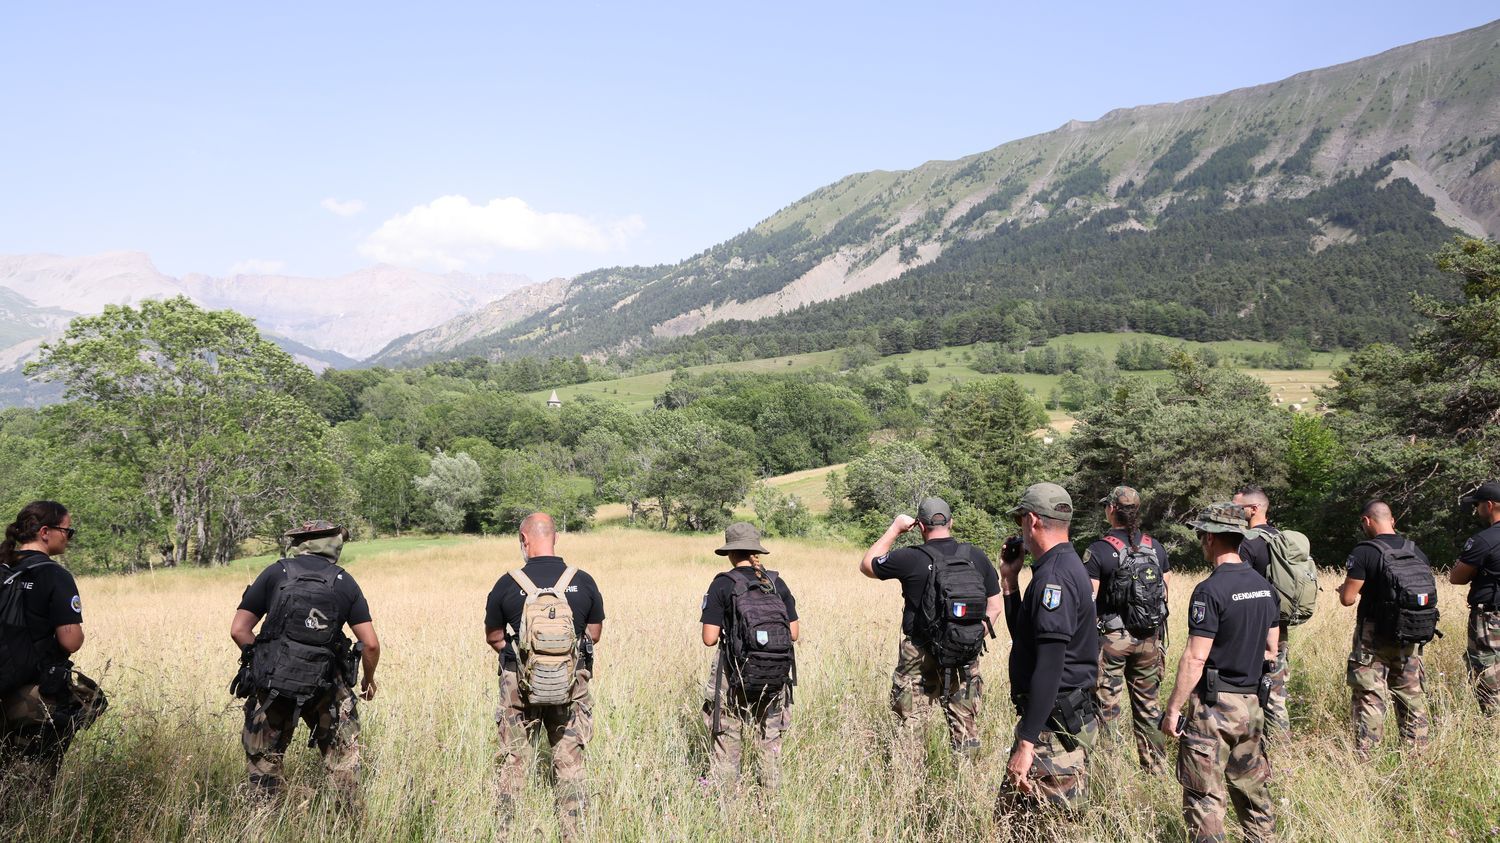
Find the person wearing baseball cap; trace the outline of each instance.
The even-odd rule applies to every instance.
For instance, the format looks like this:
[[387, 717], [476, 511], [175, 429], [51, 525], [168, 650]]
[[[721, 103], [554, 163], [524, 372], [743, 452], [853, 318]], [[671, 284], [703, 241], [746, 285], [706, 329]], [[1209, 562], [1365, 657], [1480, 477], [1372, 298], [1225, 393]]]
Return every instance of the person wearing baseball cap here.
[[[1070, 494], [1056, 483], [1037, 483], [1026, 489], [1018, 505], [1009, 511], [1020, 526], [1020, 535], [1006, 540], [1000, 570], [1006, 622], [1013, 640], [1008, 667], [1013, 700], [1019, 716], [1014, 743], [996, 805], [996, 815], [1014, 815], [1010, 821], [1026, 824], [1039, 818], [1043, 807], [1074, 809], [1080, 807], [1087, 793], [1088, 759], [1098, 728], [1094, 700], [1099, 654], [1098, 630], [1091, 580], [1068, 535], [1074, 509]], [[1027, 552], [1033, 557], [1032, 575], [1023, 596], [1018, 576]]]
[[[1189, 602], [1188, 643], [1179, 663], [1174, 690], [1162, 717], [1160, 731], [1180, 740], [1176, 773], [1183, 788], [1183, 817], [1191, 840], [1225, 839], [1226, 806], [1232, 797], [1246, 840], [1269, 840], [1274, 838], [1275, 820], [1268, 786], [1271, 772], [1264, 745], [1265, 705], [1270, 691], [1268, 676], [1276, 657], [1279, 634], [1279, 604], [1271, 584], [1238, 555], [1241, 543], [1254, 532], [1246, 508], [1234, 503], [1216, 503], [1202, 509], [1188, 525], [1195, 531], [1203, 556], [1213, 567], [1211, 574], [1196, 587]], [[1181, 714], [1191, 697], [1189, 713]]]
[[1449, 575], [1450, 583], [1469, 586], [1468, 601], [1470, 609], [1466, 658], [1482, 712], [1491, 717], [1500, 715], [1500, 481], [1487, 481], [1460, 498], [1461, 506], [1470, 509], [1485, 527], [1468, 539]]
[[[903, 596], [902, 637], [892, 681], [890, 706], [900, 724], [913, 729], [919, 724], [917, 703], [919, 695], [935, 706], [940, 704], [946, 716], [952, 750], [972, 760], [981, 748], [978, 723], [983, 685], [978, 658], [983, 649], [983, 629], [986, 625], [991, 633], [1001, 611], [1000, 584], [996, 570], [984, 550], [951, 537], [952, 513], [947, 501], [931, 496], [919, 502], [917, 516], [897, 515], [884, 533], [867, 551], [860, 563], [860, 571], [869, 578], [900, 581]], [[954, 583], [972, 598], [946, 601], [943, 617], [933, 617], [933, 607], [924, 607], [928, 584], [941, 576], [943, 585]], [[942, 637], [941, 630], [961, 624], [980, 639], [976, 652], [966, 652], [950, 659], [951, 649], [932, 639]], [[924, 539], [921, 545], [891, 549], [904, 533], [916, 529]], [[944, 666], [944, 661], [964, 661], [956, 666]]]

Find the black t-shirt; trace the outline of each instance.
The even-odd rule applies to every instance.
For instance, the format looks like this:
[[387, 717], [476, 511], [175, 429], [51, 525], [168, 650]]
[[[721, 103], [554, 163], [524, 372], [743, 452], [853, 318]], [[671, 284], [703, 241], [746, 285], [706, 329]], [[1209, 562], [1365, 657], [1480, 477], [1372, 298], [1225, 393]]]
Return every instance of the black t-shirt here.
[[[506, 637], [502, 658], [502, 670], [516, 670], [518, 664], [514, 644], [514, 638], [521, 622], [526, 594], [511, 574], [507, 573], [499, 578], [488, 597], [486, 605], [485, 624], [486, 630], [505, 629]], [[581, 641], [588, 625], [604, 622], [605, 616], [603, 599], [594, 580], [587, 572], [578, 569], [564, 593], [573, 615], [575, 633]], [[521, 570], [537, 588], [549, 588], [557, 583], [567, 566], [560, 556], [537, 556], [528, 560]]]
[[[1116, 616], [1119, 612], [1110, 610], [1104, 603], [1110, 581], [1117, 570], [1124, 551], [1117, 551], [1109, 541], [1102, 537], [1087, 547], [1083, 560], [1089, 578], [1100, 583], [1099, 597], [1096, 603], [1096, 613], [1101, 620]], [[1166, 549], [1152, 537], [1151, 542], [1162, 573], [1170, 573], [1170, 564]], [[1106, 536], [1113, 537], [1129, 545], [1129, 537], [1124, 529], [1115, 528], [1107, 531]], [[1141, 544], [1144, 533], [1136, 532], [1136, 545]]]
[[1206, 666], [1216, 669], [1223, 681], [1240, 686], [1252, 686], [1259, 683], [1265, 658], [1267, 631], [1279, 625], [1279, 603], [1269, 582], [1243, 562], [1219, 565], [1193, 592], [1189, 606], [1188, 635], [1212, 639], [1213, 643]]
[[[1270, 553], [1267, 541], [1264, 537], [1252, 536], [1243, 540], [1239, 549], [1239, 555], [1243, 561], [1248, 563], [1253, 571], [1263, 577], [1269, 579], [1268, 571], [1270, 560]], [[1279, 535], [1281, 531], [1276, 527], [1268, 523], [1262, 525], [1257, 529], [1270, 535]]]
[[[55, 631], [58, 627], [82, 623], [81, 602], [75, 579], [67, 569], [50, 560], [16, 578], [11, 587], [21, 589], [21, 599], [28, 635], [36, 644], [43, 662], [67, 661], [69, 655], [57, 642]], [[8, 578], [17, 571], [27, 566], [48, 560], [47, 555], [36, 551], [20, 551], [14, 566], [7, 568], [0, 566], [0, 579]]]
[[[283, 563], [288, 560], [281, 560], [265, 568], [254, 582], [246, 588], [238, 609], [251, 612], [260, 618], [265, 616], [279, 587], [287, 578], [287, 572]], [[333, 586], [343, 623], [352, 626], [372, 621], [368, 603], [359, 586], [347, 571], [340, 569]], [[325, 557], [313, 553], [294, 557], [297, 563], [313, 571], [321, 571], [334, 566], [333, 562]]]
[[[882, 580], [899, 579], [904, 600], [902, 630], [905, 635], [911, 636], [931, 569], [933, 559], [915, 546], [896, 549], [874, 560], [872, 567], [877, 578]], [[987, 598], [1000, 594], [998, 573], [984, 551], [972, 545], [965, 545], [964, 550], [983, 578]], [[922, 545], [939, 558], [959, 553], [959, 542], [951, 537], [928, 541]]]
[[[1033, 565], [1031, 578], [1020, 601], [1007, 606], [1006, 622], [1014, 640], [1008, 667], [1013, 694], [1028, 693], [1036, 664], [1038, 643], [1045, 641], [1061, 641], [1066, 643], [1060, 690], [1095, 687], [1099, 652], [1097, 622], [1089, 577], [1073, 546], [1065, 542], [1052, 548]], [[1011, 612], [1012, 606], [1018, 606], [1018, 611]]]
[[1457, 561], [1476, 567], [1479, 571], [1471, 582], [1468, 598], [1469, 605], [1484, 605], [1495, 609], [1500, 597], [1500, 521], [1475, 534], [1467, 540]]
[[[1388, 587], [1383, 560], [1380, 550], [1369, 543], [1361, 542], [1346, 560], [1346, 574], [1349, 579], [1363, 580], [1357, 610], [1357, 623], [1368, 619], [1377, 606], [1384, 600]], [[1368, 541], [1378, 542], [1392, 549], [1398, 549], [1404, 545], [1406, 537], [1396, 534], [1382, 534]], [[1430, 559], [1417, 547], [1414, 552], [1422, 562], [1430, 566]]]
[[[732, 601], [734, 590], [734, 583], [730, 581], [730, 577], [742, 579], [753, 588], [758, 581], [748, 566], [733, 568], [724, 575], [716, 576], [712, 581], [702, 603], [700, 623], [725, 628], [727, 619], [732, 619]], [[775, 590], [785, 604], [789, 621], [798, 621], [795, 599], [783, 579], [773, 571], [768, 571], [773, 577]]]

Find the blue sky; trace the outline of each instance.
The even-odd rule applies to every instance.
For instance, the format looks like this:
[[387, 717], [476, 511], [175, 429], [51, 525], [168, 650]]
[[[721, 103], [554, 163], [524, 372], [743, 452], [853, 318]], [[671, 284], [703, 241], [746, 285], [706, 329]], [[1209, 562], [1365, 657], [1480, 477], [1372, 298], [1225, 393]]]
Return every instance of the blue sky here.
[[0, 253], [145, 251], [169, 274], [269, 270], [308, 275], [337, 275], [380, 260], [430, 269], [522, 272], [539, 279], [613, 264], [674, 262], [737, 233], [824, 184], [861, 170], [910, 168], [927, 160], [956, 158], [1123, 106], [1178, 100], [1264, 82], [1485, 23], [1497, 15], [1495, 3], [1265, 2], [1248, 14], [1210, 3], [550, 3], [19, 3], [0, 6]]

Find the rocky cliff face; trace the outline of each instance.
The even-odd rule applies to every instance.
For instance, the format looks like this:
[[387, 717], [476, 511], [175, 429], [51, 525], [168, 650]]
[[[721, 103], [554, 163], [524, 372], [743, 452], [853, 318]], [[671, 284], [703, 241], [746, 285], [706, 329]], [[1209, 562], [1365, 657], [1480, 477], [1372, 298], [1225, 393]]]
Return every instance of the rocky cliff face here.
[[[1473, 235], [1500, 235], [1500, 26], [1500, 21], [1473, 30], [1409, 45], [1348, 64], [1302, 73], [1282, 81], [1183, 102], [1115, 110], [1092, 122], [1078, 121], [956, 161], [933, 161], [909, 171], [863, 173], [847, 177], [798, 201], [738, 237], [673, 266], [602, 270], [576, 278], [563, 304], [483, 335], [467, 330], [466, 352], [568, 354], [624, 349], [693, 332], [723, 320], [756, 320], [901, 280], [911, 270], [938, 262], [957, 244], [997, 237], [1015, 237], [1029, 227], [1065, 216], [1084, 222], [1102, 213], [1122, 214], [1115, 231], [1151, 233], [1163, 213], [1182, 201], [1209, 198], [1221, 212], [1303, 197], [1352, 177], [1378, 161], [1394, 161], [1391, 178], [1407, 180], [1433, 200], [1438, 220]], [[1327, 244], [1340, 242], [1336, 225], [1319, 234]]]

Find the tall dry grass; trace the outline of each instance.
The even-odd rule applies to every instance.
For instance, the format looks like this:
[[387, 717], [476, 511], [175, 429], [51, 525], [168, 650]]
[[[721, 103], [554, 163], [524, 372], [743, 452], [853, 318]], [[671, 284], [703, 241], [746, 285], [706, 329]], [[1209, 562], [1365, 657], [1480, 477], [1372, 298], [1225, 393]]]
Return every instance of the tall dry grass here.
[[[367, 593], [384, 646], [378, 700], [361, 707], [367, 812], [357, 825], [333, 814], [324, 799], [316, 754], [298, 739], [289, 755], [290, 798], [273, 811], [242, 803], [241, 707], [224, 691], [238, 656], [226, 634], [237, 599], [260, 565], [82, 580], [88, 636], [79, 667], [102, 680], [114, 703], [105, 718], [73, 747], [54, 802], [36, 806], [5, 838], [21, 840], [548, 840], [557, 836], [550, 791], [533, 785], [508, 832], [499, 831], [490, 811], [496, 693], [495, 658], [483, 642], [483, 602], [496, 577], [518, 563], [515, 541], [497, 538], [434, 546], [355, 545], [347, 565]], [[560, 553], [595, 574], [608, 608], [595, 679], [596, 735], [590, 747], [593, 838], [603, 840], [989, 840], [1007, 836], [989, 817], [1015, 718], [1008, 702], [1004, 632], [985, 658], [984, 754], [976, 765], [955, 762], [948, 753], [940, 714], [918, 738], [903, 738], [892, 726], [885, 704], [899, 633], [899, 589], [858, 575], [856, 547], [774, 541], [770, 560], [795, 591], [803, 622], [794, 728], [785, 745], [784, 787], [775, 797], [750, 793], [725, 809], [695, 782], [704, 768], [699, 710], [702, 679], [712, 654], [698, 641], [697, 615], [709, 578], [724, 566], [714, 539], [611, 529], [561, 538]], [[1289, 840], [1484, 839], [1500, 821], [1500, 726], [1479, 719], [1462, 666], [1464, 608], [1459, 590], [1443, 585], [1444, 639], [1428, 649], [1428, 674], [1435, 715], [1432, 750], [1418, 759], [1389, 748], [1368, 764], [1352, 756], [1344, 672], [1354, 612], [1336, 606], [1333, 574], [1325, 576], [1319, 615], [1292, 638], [1295, 738], [1274, 755], [1281, 830]], [[1127, 738], [1096, 754], [1090, 806], [1064, 836], [1082, 840], [1177, 840], [1183, 835], [1176, 782], [1139, 773]], [[1181, 652], [1186, 623], [1180, 613], [1172, 620], [1171, 664]], [[1174, 582], [1173, 605], [1184, 606], [1195, 575]]]

